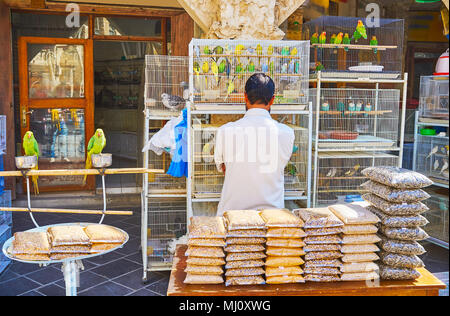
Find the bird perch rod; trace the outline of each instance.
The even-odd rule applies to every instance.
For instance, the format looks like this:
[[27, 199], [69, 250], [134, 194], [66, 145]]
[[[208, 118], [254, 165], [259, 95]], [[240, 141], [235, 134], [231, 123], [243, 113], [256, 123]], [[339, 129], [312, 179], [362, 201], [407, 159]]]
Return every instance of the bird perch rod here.
[[[100, 175], [102, 169], [57, 169], [53, 170], [30, 170], [25, 174], [28, 176], [51, 176], [74, 175]], [[132, 174], [155, 173], [164, 173], [165, 171], [161, 169], [130, 168], [108, 168], [103, 170], [105, 175], [122, 174]], [[23, 175], [21, 171], [1, 171], [0, 176], [11, 177], [20, 177]]]
[[[96, 214], [100, 215], [104, 214], [109, 215], [133, 215], [133, 211], [108, 211], [108, 210], [104, 212], [101, 210], [83, 210], [63, 209], [41, 208], [32, 208], [31, 212], [34, 213], [68, 213], [83, 214], [96, 215]], [[31, 211], [27, 208], [13, 207], [0, 207], [0, 211], [26, 212], [30, 212]]]

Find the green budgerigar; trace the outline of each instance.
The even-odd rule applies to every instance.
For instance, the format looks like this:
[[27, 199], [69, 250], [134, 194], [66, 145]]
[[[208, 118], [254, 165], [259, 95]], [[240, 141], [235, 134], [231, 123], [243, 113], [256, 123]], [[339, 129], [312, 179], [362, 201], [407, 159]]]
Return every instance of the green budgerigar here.
[[319, 42], [318, 35], [318, 33], [314, 33], [311, 38], [310, 41], [311, 45], [316, 44]]
[[[372, 39], [370, 41], [370, 46], [378, 46], [378, 41], [376, 37], [377, 36], [372, 36]], [[377, 48], [376, 48], [374, 49], [373, 50], [374, 54], [377, 54]]]
[[358, 23], [355, 31], [354, 32], [352, 39], [356, 40], [354, 41], [357, 42], [362, 37], [365, 39], [367, 39], [367, 36], [366, 29], [362, 21], [360, 20], [358, 20]]
[[[90, 138], [87, 148], [87, 155], [85, 168], [89, 170], [92, 166], [92, 162], [91, 158], [92, 154], [101, 154], [106, 144], [106, 140], [105, 135], [102, 129], [101, 130], [100, 128], [96, 130], [94, 135]], [[86, 183], [87, 175], [84, 175], [83, 185]]]
[[[38, 161], [39, 157], [40, 153], [38, 144], [36, 140], [32, 131], [27, 131], [24, 136], [23, 139], [23, 149], [26, 156], [36, 156], [36, 157]], [[34, 191], [35, 195], [39, 194], [39, 190], [37, 180], [38, 180], [38, 176], [32, 176], [32, 180], [34, 188]], [[32, 169], [37, 170], [38, 170], [38, 163], [36, 163], [36, 166]]]
[[332, 34], [331, 39], [330, 37], [330, 42], [328, 43], [333, 44], [335, 43], [336, 35], [337, 34]]
[[322, 32], [320, 36], [319, 37], [319, 43], [321, 44], [325, 44], [326, 42], [326, 32]]
[[[347, 33], [346, 32], [342, 40], [342, 44], [348, 45], [352, 42], [351, 41], [349, 37], [349, 34]], [[346, 47], [343, 49], [347, 52], [349, 49], [350, 48]]]

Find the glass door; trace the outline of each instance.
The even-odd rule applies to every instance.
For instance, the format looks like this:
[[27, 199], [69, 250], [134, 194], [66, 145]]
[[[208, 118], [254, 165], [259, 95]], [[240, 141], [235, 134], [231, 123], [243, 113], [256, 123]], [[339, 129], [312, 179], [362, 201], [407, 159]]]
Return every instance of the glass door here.
[[[21, 131], [22, 137], [29, 129], [33, 132], [38, 143], [40, 151], [39, 164], [39, 169], [82, 169], [85, 165], [86, 148], [87, 142], [94, 131], [93, 120], [93, 77], [92, 40], [30, 37], [20, 37], [19, 42], [19, 79], [20, 101]], [[39, 177], [38, 183], [40, 191], [53, 191], [90, 189], [94, 187], [94, 177], [88, 177], [88, 182], [83, 186], [83, 176], [62, 176], [58, 177]]]

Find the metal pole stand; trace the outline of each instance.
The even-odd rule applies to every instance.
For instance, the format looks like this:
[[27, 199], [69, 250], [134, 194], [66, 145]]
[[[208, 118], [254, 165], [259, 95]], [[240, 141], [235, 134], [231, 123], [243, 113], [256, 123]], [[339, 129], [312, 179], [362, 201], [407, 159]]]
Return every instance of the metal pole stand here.
[[65, 284], [66, 290], [66, 296], [77, 296], [77, 287], [79, 287], [79, 283], [80, 277], [79, 273], [80, 269], [84, 271], [84, 267], [81, 260], [72, 260], [68, 261], [65, 261], [62, 265], [62, 271], [64, 275]]

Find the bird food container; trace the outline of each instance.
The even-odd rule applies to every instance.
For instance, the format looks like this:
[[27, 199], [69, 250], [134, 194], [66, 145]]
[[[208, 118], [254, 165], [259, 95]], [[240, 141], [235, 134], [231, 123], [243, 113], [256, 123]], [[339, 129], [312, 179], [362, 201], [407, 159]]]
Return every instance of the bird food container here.
[[15, 157], [15, 161], [17, 169], [31, 169], [36, 167], [38, 162], [36, 156], [17, 156], [19, 157]]
[[101, 154], [92, 154], [91, 158], [92, 162], [92, 166], [95, 168], [104, 168], [108, 167], [112, 165], [112, 154], [108, 153], [103, 153]]

